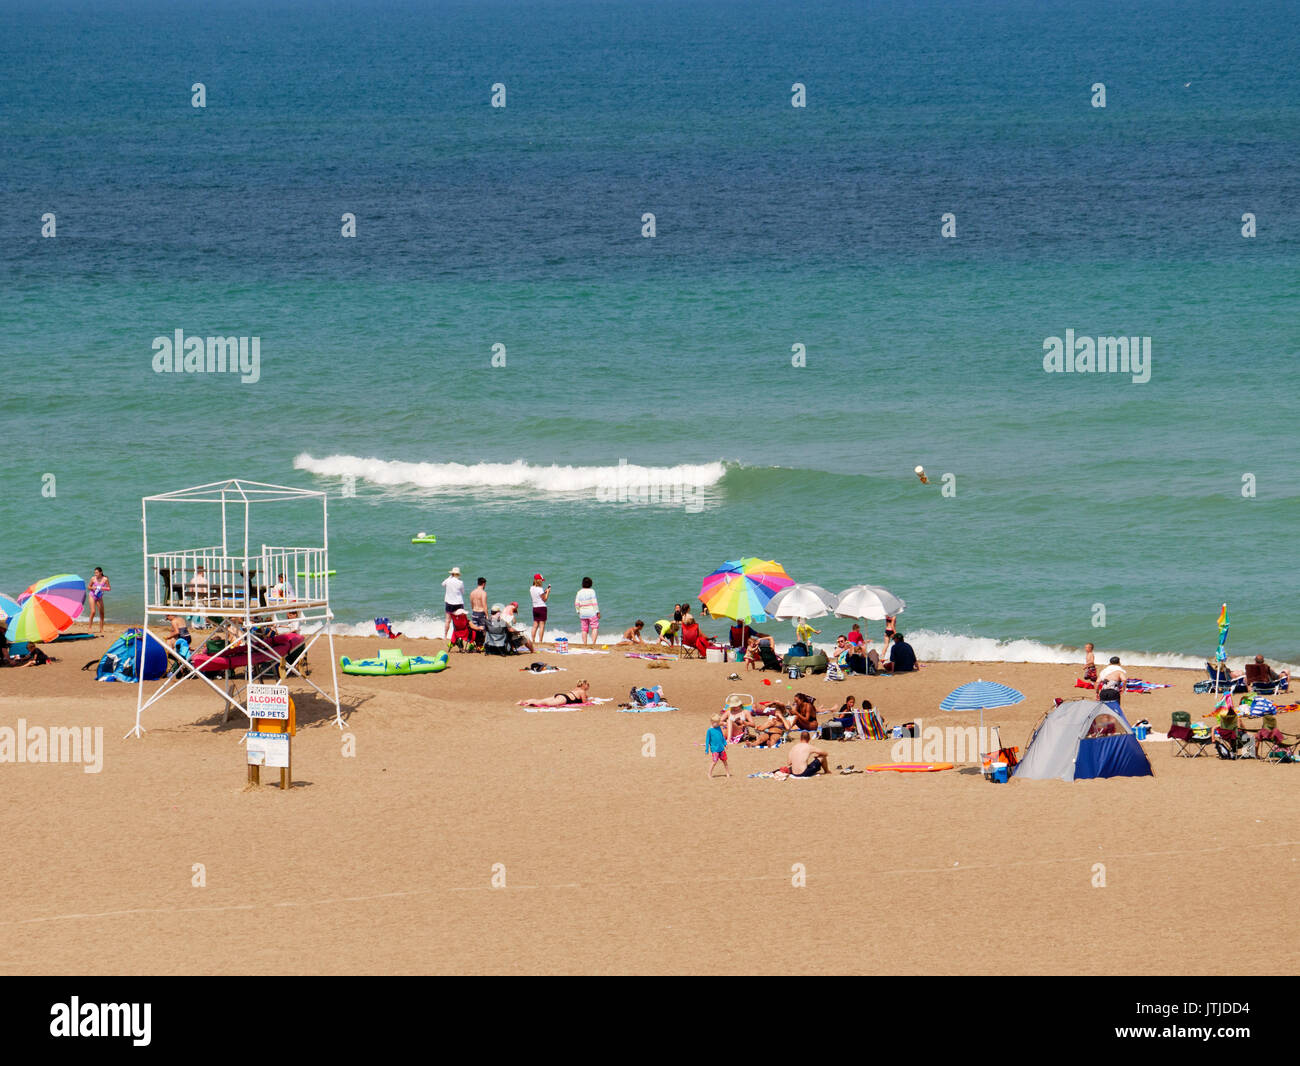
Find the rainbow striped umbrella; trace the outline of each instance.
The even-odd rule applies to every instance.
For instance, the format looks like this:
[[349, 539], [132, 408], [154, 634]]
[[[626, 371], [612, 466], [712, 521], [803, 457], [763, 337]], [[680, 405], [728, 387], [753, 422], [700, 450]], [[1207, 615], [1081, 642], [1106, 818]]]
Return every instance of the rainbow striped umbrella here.
[[793, 585], [794, 581], [777, 562], [750, 557], [727, 562], [704, 578], [699, 596], [711, 616], [731, 618], [738, 621], [763, 622], [768, 620], [766, 609], [771, 598], [780, 590]]
[[53, 640], [72, 625], [81, 614], [84, 607], [87, 586], [85, 580], [76, 575], [63, 573], [36, 583], [21, 593], [16, 602], [22, 606], [16, 617], [10, 620], [7, 636], [12, 641], [48, 642]]
[[0, 615], [4, 616], [6, 622], [10, 621], [18, 614], [21, 609], [21, 605], [14, 599], [0, 592]]

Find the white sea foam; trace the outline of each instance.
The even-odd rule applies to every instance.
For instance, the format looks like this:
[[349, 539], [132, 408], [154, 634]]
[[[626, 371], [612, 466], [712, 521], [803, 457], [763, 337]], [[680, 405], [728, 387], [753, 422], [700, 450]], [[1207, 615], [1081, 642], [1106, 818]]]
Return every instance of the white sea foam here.
[[[1083, 664], [1083, 649], [1047, 644], [1027, 639], [1002, 641], [993, 638], [924, 630], [909, 630], [905, 636], [922, 662], [931, 661], [1067, 663]], [[1104, 648], [1098, 641], [1097, 662], [1103, 665], [1111, 655], [1118, 655], [1126, 667], [1153, 667], [1204, 670], [1204, 659], [1181, 654]]]
[[534, 465], [520, 459], [510, 463], [413, 463], [345, 455], [316, 458], [304, 452], [294, 459], [294, 468], [327, 477], [347, 477], [385, 487], [410, 486], [429, 491], [495, 490], [546, 493], [612, 493], [611, 502], [623, 502], [617, 494], [632, 495], [643, 489], [704, 489], [717, 484], [727, 471], [724, 462], [658, 467], [648, 467], [624, 462], [598, 466]]
[[[906, 636], [922, 662], [1018, 662], [1078, 665], [1081, 673], [1084, 654], [1081, 649], [1026, 640], [1000, 641], [994, 638], [912, 629]], [[1103, 664], [1112, 655], [1118, 655], [1126, 668], [1142, 667], [1204, 670], [1205, 659], [1181, 654], [1103, 648], [1097, 652], [1098, 663]], [[392, 620], [392, 629], [412, 638], [443, 638], [444, 616], [422, 613], [412, 619]], [[375, 637], [373, 619], [362, 623], [335, 625], [335, 635]], [[549, 625], [546, 638], [567, 637], [573, 645], [582, 643], [580, 633]], [[602, 633], [599, 643], [615, 643], [621, 636], [624, 626], [612, 626]], [[772, 630], [782, 654], [794, 638]], [[519, 615], [516, 623], [526, 634], [532, 626], [526, 611]], [[1230, 664], [1234, 671], [1242, 670], [1244, 660], [1231, 659]], [[715, 618], [715, 628], [726, 624], [725, 620]], [[819, 644], [820, 648], [829, 652], [833, 645]]]

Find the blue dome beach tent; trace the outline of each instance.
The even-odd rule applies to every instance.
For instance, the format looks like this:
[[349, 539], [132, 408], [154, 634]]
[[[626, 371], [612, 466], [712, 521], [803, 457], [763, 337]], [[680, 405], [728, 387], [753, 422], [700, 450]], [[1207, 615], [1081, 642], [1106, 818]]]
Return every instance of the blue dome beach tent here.
[[1150, 763], [1118, 703], [1081, 700], [1062, 703], [1049, 712], [1037, 725], [1028, 743], [1025, 754], [1013, 772], [1015, 778], [1073, 780], [1127, 776], [1154, 776]]

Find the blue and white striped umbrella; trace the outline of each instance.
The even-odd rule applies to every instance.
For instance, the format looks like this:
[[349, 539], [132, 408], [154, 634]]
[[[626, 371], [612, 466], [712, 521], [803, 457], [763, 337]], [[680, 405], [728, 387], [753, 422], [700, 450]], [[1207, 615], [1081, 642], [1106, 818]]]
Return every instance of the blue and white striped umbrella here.
[[980, 680], [961, 685], [950, 693], [940, 704], [941, 709], [947, 711], [957, 711], [980, 710], [980, 727], [982, 728], [984, 710], [1013, 705], [1025, 701], [1024, 694], [1015, 689], [1000, 683]]
[[1024, 694], [1015, 689], [1000, 683], [980, 680], [961, 685], [944, 698], [940, 705], [941, 710], [949, 711], [978, 710], [997, 708], [1017, 704], [1025, 700]]

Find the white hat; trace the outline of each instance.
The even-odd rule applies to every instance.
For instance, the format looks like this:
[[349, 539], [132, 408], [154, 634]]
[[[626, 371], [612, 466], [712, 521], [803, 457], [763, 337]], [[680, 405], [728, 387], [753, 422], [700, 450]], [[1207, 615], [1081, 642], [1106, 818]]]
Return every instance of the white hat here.
[[453, 576], [460, 576], [461, 572], [459, 566], [455, 566], [448, 572]]
[[490, 613], [502, 613], [505, 609], [503, 603], [493, 603], [490, 609]]

